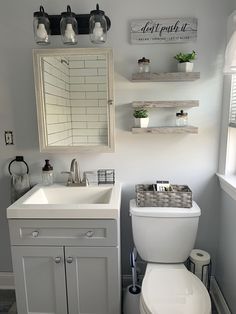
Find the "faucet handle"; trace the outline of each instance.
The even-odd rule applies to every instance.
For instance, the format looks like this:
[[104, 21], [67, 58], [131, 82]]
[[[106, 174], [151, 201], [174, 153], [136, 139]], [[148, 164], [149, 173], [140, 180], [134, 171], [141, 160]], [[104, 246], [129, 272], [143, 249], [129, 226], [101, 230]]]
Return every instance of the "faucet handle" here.
[[89, 181], [87, 177], [87, 172], [84, 172], [83, 175], [82, 183], [86, 186], [90, 185], [89, 184]]
[[73, 172], [71, 171], [62, 171], [61, 174], [68, 174], [69, 176], [68, 175], [67, 185], [68, 185], [72, 184], [74, 180], [73, 179]]
[[95, 170], [91, 170], [93, 171], [84, 171], [84, 177], [86, 178], [87, 184], [88, 185], [98, 185], [97, 175], [97, 171]]

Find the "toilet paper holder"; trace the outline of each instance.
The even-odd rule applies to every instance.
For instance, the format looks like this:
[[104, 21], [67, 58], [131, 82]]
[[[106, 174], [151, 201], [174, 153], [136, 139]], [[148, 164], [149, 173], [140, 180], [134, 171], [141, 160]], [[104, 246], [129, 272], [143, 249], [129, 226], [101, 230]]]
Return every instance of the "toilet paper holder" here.
[[200, 272], [200, 277], [198, 272], [198, 275], [196, 272], [196, 265], [189, 257], [186, 263], [187, 269], [199, 277], [199, 278], [203, 283], [206, 287], [209, 292], [210, 288], [210, 283], [212, 267], [212, 264], [211, 259], [208, 264], [202, 265], [200, 267], [201, 271]]

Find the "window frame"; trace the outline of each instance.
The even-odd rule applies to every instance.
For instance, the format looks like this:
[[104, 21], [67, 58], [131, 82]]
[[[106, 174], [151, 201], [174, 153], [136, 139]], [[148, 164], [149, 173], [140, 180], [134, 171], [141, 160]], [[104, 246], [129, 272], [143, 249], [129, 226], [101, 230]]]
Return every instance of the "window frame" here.
[[[222, 112], [221, 131], [220, 143], [219, 148], [219, 166], [217, 176], [218, 176], [221, 188], [232, 198], [236, 201], [236, 149], [232, 149], [233, 142], [236, 142], [236, 128], [231, 126], [229, 122], [230, 121], [232, 93], [232, 81], [233, 75], [235, 75], [235, 82], [236, 80], [236, 74], [232, 74], [224, 76], [223, 87]], [[236, 90], [236, 83], [235, 85], [235, 92]]]

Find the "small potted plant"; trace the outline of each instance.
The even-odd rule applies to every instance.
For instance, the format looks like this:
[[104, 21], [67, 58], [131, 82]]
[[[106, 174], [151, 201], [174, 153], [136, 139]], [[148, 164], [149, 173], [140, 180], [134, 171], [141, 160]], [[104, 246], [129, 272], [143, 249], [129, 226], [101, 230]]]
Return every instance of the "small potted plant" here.
[[196, 52], [194, 51], [191, 52], [193, 53], [189, 53], [185, 54], [183, 53], [178, 53], [174, 58], [179, 62], [178, 65], [178, 71], [181, 72], [192, 72], [193, 70], [193, 65], [192, 61], [195, 60], [196, 56]]
[[144, 128], [148, 127], [149, 119], [148, 115], [148, 111], [144, 108], [137, 108], [139, 109], [135, 109], [133, 115], [135, 119], [135, 126], [137, 127]]

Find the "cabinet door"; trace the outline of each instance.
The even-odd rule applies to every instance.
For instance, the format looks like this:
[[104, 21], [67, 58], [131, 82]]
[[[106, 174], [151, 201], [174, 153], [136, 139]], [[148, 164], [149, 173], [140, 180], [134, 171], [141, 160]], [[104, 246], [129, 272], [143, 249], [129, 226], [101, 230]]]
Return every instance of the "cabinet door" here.
[[118, 259], [118, 249], [114, 247], [91, 247], [87, 248], [83, 247], [66, 247], [65, 253], [68, 295], [68, 302], [69, 314], [116, 314], [120, 313], [120, 275]]
[[17, 302], [17, 310], [18, 314], [67, 314], [66, 290], [64, 259], [64, 251], [62, 247], [34, 247], [16, 246], [12, 248], [12, 253], [13, 267], [15, 275], [16, 294]]

